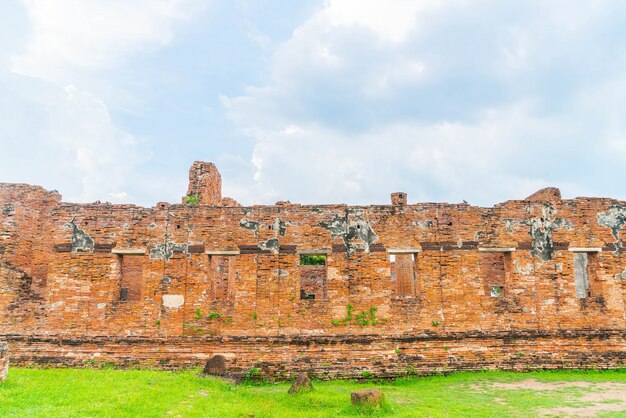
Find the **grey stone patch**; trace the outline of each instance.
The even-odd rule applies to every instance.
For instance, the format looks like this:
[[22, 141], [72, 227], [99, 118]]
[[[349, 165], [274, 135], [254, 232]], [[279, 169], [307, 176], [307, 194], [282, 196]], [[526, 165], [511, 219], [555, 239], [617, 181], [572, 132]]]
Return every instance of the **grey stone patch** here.
[[49, 306], [48, 310], [53, 310], [63, 305], [63, 301], [59, 301], [54, 303], [53, 303]]
[[473, 238], [474, 241], [480, 241], [485, 235], [485, 231], [478, 230], [474, 235]]
[[158, 259], [167, 261], [173, 256], [174, 252], [179, 251], [177, 252], [187, 253], [188, 247], [188, 243], [176, 243], [167, 241], [162, 243], [157, 243], [150, 251], [150, 259]]
[[9, 364], [9, 348], [6, 342], [2, 341], [0, 344], [0, 383], [6, 381], [8, 376]]
[[415, 220], [414, 225], [420, 229], [427, 229], [432, 228], [434, 224], [432, 220], [422, 220], [420, 221], [416, 221]]
[[244, 218], [240, 221], [239, 225], [244, 228], [253, 231], [255, 235], [255, 237], [258, 237], [259, 227], [259, 223], [254, 221], [249, 220], [245, 218]]
[[273, 271], [273, 275], [279, 277], [284, 278], [289, 276], [289, 274], [286, 270], [282, 269], [278, 269]]
[[[333, 219], [329, 222], [320, 222], [318, 225], [330, 231], [332, 237], [340, 237], [343, 241], [347, 249], [348, 253], [352, 253], [357, 249], [362, 249], [369, 254], [370, 250], [370, 246], [378, 240], [378, 236], [371, 227], [370, 223], [364, 219], [364, 211], [361, 209], [346, 209], [345, 216], [335, 215]], [[353, 242], [353, 240], [358, 240], [361, 242]]]
[[8, 203], [4, 205], [3, 211], [4, 215], [8, 217], [11, 216], [15, 215], [16, 212], [15, 207], [13, 204]]
[[520, 266], [517, 260], [513, 260], [513, 267], [514, 273], [518, 274], [529, 275], [534, 271], [533, 264], [528, 264], [524, 266]]
[[586, 298], [588, 294], [589, 290], [588, 269], [587, 271], [588, 261], [588, 253], [574, 253], [574, 275], [576, 294], [576, 298]]
[[72, 229], [72, 237], [71, 252], [93, 252], [94, 248], [94, 242], [92, 238], [84, 231], [76, 225], [74, 216], [71, 221], [64, 224], [64, 227]]
[[621, 241], [619, 235], [620, 230], [626, 222], [626, 205], [612, 205], [607, 212], [602, 212], [597, 214], [597, 220], [599, 225], [607, 227], [611, 229], [611, 233], [615, 240], [614, 244], [615, 250], [614, 254], [618, 255], [621, 248]]
[[277, 218], [274, 223], [273, 222], [272, 228], [274, 231], [278, 231], [279, 235], [284, 236], [286, 231], [286, 224], [279, 218]]
[[279, 242], [278, 238], [271, 238], [266, 241], [262, 241], [258, 243], [258, 247], [262, 250], [268, 250], [276, 254], [278, 254], [279, 250]]
[[552, 237], [554, 231], [560, 229], [573, 229], [570, 222], [563, 218], [553, 218], [556, 211], [550, 203], [544, 203], [542, 210], [542, 217], [537, 217], [522, 221], [519, 223], [529, 227], [529, 233], [531, 237], [531, 254], [537, 257], [544, 262], [551, 260], [554, 249]]
[[515, 222], [513, 219], [504, 219], [505, 227], [506, 231], [510, 234], [513, 234], [514, 230]]

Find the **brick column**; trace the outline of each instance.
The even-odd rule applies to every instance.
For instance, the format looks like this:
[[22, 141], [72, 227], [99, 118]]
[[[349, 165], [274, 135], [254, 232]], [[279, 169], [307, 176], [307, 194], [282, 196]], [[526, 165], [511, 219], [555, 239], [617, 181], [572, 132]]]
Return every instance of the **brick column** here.
[[9, 365], [8, 346], [7, 342], [0, 342], [0, 382], [4, 382], [7, 378]]

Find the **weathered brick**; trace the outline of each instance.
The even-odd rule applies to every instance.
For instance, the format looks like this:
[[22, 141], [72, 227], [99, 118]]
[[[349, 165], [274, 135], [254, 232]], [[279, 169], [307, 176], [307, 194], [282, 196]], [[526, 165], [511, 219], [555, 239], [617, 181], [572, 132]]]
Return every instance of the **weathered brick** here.
[[[221, 179], [214, 164], [197, 162], [191, 168], [188, 194], [198, 197], [198, 204], [170, 204], [162, 201], [152, 208], [104, 203], [76, 204], [61, 202], [60, 194], [24, 184], [0, 184], [0, 338], [10, 341], [13, 363], [81, 366], [101, 362], [169, 368], [201, 366], [211, 355], [224, 354], [230, 371], [256, 367], [266, 374], [287, 378], [291, 373], [308, 372], [319, 377], [359, 377], [365, 370], [386, 378], [402, 374], [491, 368], [514, 369], [623, 366], [626, 359], [626, 258], [622, 250], [621, 229], [626, 218], [626, 202], [603, 198], [562, 199], [553, 188], [522, 200], [508, 201], [487, 209], [464, 204], [406, 203], [406, 194], [393, 194], [393, 204], [369, 206], [279, 204], [271, 206], [242, 207], [221, 195]], [[575, 282], [574, 252], [587, 252], [585, 288]], [[300, 266], [300, 253], [325, 253], [326, 266]]]
[[5, 381], [7, 379], [9, 366], [8, 343], [0, 341], [0, 383]]

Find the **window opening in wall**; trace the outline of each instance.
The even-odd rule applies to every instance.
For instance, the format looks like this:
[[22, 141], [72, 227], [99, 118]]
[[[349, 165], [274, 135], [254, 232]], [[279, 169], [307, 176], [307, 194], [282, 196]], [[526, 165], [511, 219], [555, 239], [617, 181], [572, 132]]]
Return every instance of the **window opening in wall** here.
[[120, 301], [141, 301], [142, 276], [142, 271], [143, 257], [139, 255], [118, 255], [121, 268], [121, 282], [119, 298]]
[[576, 292], [576, 298], [587, 298], [589, 295], [589, 257], [588, 253], [582, 252], [574, 253], [574, 276]]
[[214, 292], [214, 300], [223, 301], [228, 301], [233, 300], [234, 295], [236, 272], [235, 268], [236, 257], [231, 255], [209, 255], [209, 265], [211, 273], [210, 276], [212, 280]]
[[505, 258], [509, 253], [501, 252], [485, 252], [480, 254], [480, 267], [486, 288], [487, 294], [495, 298], [501, 297], [503, 295], [505, 288], [506, 275]]
[[490, 287], [490, 296], [493, 297], [500, 297], [503, 292], [504, 288], [503, 286], [499, 285], [493, 285], [491, 286]]
[[416, 295], [416, 281], [415, 268], [416, 254], [412, 253], [401, 254], [390, 254], [389, 256], [391, 271], [391, 278], [392, 282], [395, 282], [394, 291], [394, 297], [412, 297]]
[[320, 300], [326, 298], [326, 280], [327, 276], [326, 267], [326, 255], [320, 254], [302, 254], [300, 257], [300, 299], [307, 300]]

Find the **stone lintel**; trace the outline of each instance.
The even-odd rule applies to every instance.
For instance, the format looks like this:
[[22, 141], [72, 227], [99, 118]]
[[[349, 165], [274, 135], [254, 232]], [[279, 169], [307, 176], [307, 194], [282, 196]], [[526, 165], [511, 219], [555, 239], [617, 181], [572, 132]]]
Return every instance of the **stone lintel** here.
[[207, 250], [206, 249], [205, 254], [209, 255], [224, 256], [233, 256], [240, 255], [240, 251], [238, 250], [221, 250], [223, 251], [217, 250]]
[[568, 251], [573, 252], [583, 253], [587, 253], [602, 252], [602, 248], [600, 247], [570, 247], [569, 246]]
[[482, 252], [502, 253], [507, 252], [512, 252], [516, 251], [516, 247], [479, 247], [479, 251]]
[[330, 252], [329, 251], [328, 249], [309, 249], [305, 250], [297, 250], [297, 254], [302, 255], [326, 255]]
[[146, 254], [146, 249], [144, 248], [114, 248], [110, 250], [112, 254], [129, 255], [141, 255]]
[[420, 248], [390, 248], [386, 250], [388, 253], [397, 254], [412, 254], [421, 252], [423, 250]]

